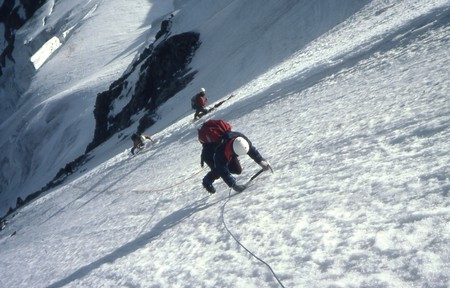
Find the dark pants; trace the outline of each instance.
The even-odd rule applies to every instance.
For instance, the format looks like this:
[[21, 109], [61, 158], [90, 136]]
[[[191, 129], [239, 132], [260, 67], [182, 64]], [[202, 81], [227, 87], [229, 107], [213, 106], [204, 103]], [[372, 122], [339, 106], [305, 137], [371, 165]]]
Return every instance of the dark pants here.
[[199, 107], [201, 108], [197, 108], [195, 113], [194, 115], [194, 119], [198, 119], [207, 114], [208, 112], [209, 111], [205, 108], [203, 107]]
[[[220, 176], [216, 171], [214, 167], [214, 163], [209, 162], [211, 161], [206, 161], [207, 165], [211, 168], [211, 171], [207, 173], [207, 174], [203, 179], [203, 183], [208, 185], [212, 185], [214, 181], [220, 178]], [[233, 157], [227, 167], [229, 168], [230, 173], [238, 175], [242, 173], [242, 167], [238, 158], [239, 157]]]
[[134, 154], [134, 151], [137, 149], [141, 149], [144, 145], [144, 144], [141, 139], [138, 139], [133, 141], [133, 146], [131, 150], [131, 154], [135, 155]]

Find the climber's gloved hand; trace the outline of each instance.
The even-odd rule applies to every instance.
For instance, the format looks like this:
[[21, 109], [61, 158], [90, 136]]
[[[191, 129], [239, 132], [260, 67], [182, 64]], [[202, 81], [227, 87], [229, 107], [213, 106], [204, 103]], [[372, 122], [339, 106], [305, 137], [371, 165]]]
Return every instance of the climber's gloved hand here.
[[265, 171], [269, 170], [270, 169], [271, 171], [271, 167], [268, 161], [264, 160], [262, 160], [262, 161], [258, 163], [264, 170]]

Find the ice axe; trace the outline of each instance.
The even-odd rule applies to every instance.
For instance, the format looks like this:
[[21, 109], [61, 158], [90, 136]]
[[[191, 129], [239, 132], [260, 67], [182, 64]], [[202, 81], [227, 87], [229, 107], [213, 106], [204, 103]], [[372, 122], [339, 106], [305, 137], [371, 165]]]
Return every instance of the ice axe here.
[[261, 169], [252, 176], [249, 180], [246, 185], [247, 185], [262, 173], [267, 170], [270, 170], [273, 174], [273, 170], [271, 166], [269, 164], [269, 169], [261, 168], [263, 169]]

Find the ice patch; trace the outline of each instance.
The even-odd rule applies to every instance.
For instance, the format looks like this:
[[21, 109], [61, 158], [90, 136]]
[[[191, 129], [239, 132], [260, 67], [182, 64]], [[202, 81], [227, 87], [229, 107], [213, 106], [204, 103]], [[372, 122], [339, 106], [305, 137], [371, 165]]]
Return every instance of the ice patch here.
[[43, 45], [31, 58], [31, 60], [36, 70], [38, 70], [45, 62], [62, 44], [58, 37], [54, 36]]

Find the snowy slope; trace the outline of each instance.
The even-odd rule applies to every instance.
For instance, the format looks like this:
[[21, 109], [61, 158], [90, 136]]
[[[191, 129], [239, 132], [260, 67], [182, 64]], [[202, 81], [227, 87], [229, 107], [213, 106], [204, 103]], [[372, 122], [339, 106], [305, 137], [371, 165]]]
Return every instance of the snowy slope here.
[[[0, 287], [384, 287], [450, 287], [450, 228], [449, 175], [450, 151], [449, 44], [450, 36], [450, 1], [406, 1], [374, 1], [360, 7], [316, 1], [314, 5], [301, 1], [287, 8], [276, 1], [268, 1], [262, 8], [229, 0], [213, 5], [207, 1], [185, 1], [179, 4], [175, 29], [199, 29], [202, 35], [202, 45], [192, 64], [199, 71], [193, 84], [159, 109], [163, 119], [148, 131], [159, 141], [133, 158], [129, 153], [130, 143], [111, 141], [99, 147], [83, 172], [71, 175], [63, 185], [24, 207], [9, 218], [9, 224], [0, 234]], [[200, 169], [200, 146], [196, 138], [197, 124], [192, 123], [192, 111], [175, 103], [191, 94], [200, 86], [206, 86], [211, 100], [218, 100], [230, 94], [237, 95], [209, 117], [227, 119], [236, 130], [246, 133], [260, 151], [273, 164], [275, 174], [263, 173], [246, 192], [236, 195], [220, 181], [216, 182], [217, 193], [209, 197], [200, 184], [207, 169]], [[336, 15], [335, 21], [315, 21], [316, 27], [294, 26], [296, 15]], [[244, 173], [237, 181], [245, 181], [260, 167], [243, 156]], [[241, 22], [247, 23], [248, 30], [233, 33]], [[201, 22], [191, 15], [204, 15]], [[241, 13], [255, 15], [246, 19]]]
[[[135, 1], [132, 5], [114, 0], [107, 3], [100, 1], [90, 1], [80, 4], [75, 1], [49, 1], [30, 22], [17, 33], [18, 42], [32, 43], [37, 42], [44, 44], [41, 38], [51, 39], [53, 35], [64, 41], [62, 45], [47, 59], [34, 76], [28, 89], [21, 98], [15, 113], [0, 125], [0, 132], [3, 137], [0, 141], [2, 165], [0, 186], [2, 199], [0, 207], [0, 215], [4, 215], [9, 207], [14, 207], [17, 197], [25, 198], [29, 194], [38, 190], [51, 180], [62, 167], [84, 153], [87, 145], [92, 139], [95, 126], [93, 114], [95, 99], [98, 93], [106, 90], [113, 81], [120, 77], [140, 49], [144, 48], [151, 35], [157, 31], [161, 22], [156, 20], [174, 10], [170, 2]], [[29, 61], [31, 55], [26, 55], [27, 46], [15, 51], [16, 57], [22, 61]], [[16, 69], [24, 68], [18, 63]], [[156, 28], [151, 21], [156, 21]], [[119, 10], [121, 17], [117, 16]]]
[[[169, 1], [140, 1], [130, 5], [121, 1], [90, 1], [81, 5], [67, 0], [57, 2], [49, 1], [31, 22], [17, 33], [18, 42], [28, 43], [16, 52], [16, 58], [24, 62], [28, 59], [25, 54], [33, 43], [41, 43], [55, 35], [62, 44], [39, 69], [18, 104], [18, 111], [1, 125], [0, 155], [2, 160], [1, 197], [5, 199], [0, 206], [0, 211], [5, 211], [15, 204], [17, 197], [25, 197], [48, 183], [64, 165], [81, 155], [93, 136], [94, 130], [93, 108], [97, 93], [104, 91], [125, 70], [132, 60], [147, 44], [152, 42], [162, 19], [172, 12], [177, 16], [173, 19], [172, 35], [194, 30], [200, 32], [202, 44], [192, 64], [193, 70], [199, 71], [195, 81], [159, 111], [163, 119], [159, 129], [191, 112], [189, 105], [173, 105], [178, 102], [186, 102], [201, 87], [206, 86], [211, 101], [219, 99], [258, 76], [319, 36], [340, 23], [364, 5], [366, 1], [349, 1], [346, 6], [338, 3], [300, 1], [286, 4], [278, 1], [267, 2], [261, 9], [255, 10], [253, 3], [240, 3], [236, 1], [185, 1], [173, 4]], [[17, 70], [22, 69], [24, 65], [18, 65]]]

